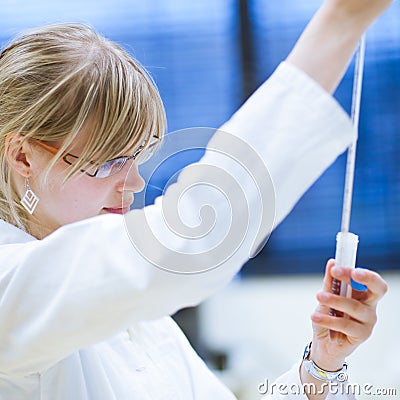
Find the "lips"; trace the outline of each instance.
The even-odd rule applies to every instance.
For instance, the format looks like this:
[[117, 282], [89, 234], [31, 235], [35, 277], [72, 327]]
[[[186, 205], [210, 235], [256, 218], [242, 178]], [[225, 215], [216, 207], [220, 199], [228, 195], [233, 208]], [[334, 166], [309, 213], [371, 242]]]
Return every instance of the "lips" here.
[[130, 203], [130, 204], [124, 207], [104, 207], [103, 209], [108, 213], [120, 214], [124, 214], [130, 211], [130, 207], [132, 203]]
[[105, 211], [109, 213], [122, 214], [124, 214], [130, 211], [130, 207], [127, 207], [123, 208], [104, 208]]

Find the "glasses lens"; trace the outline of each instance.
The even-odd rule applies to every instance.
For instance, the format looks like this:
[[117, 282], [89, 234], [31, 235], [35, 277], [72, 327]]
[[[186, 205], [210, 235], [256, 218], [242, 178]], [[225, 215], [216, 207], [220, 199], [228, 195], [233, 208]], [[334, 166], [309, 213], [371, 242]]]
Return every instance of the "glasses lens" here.
[[[119, 172], [123, 167], [128, 159], [130, 159], [133, 157], [122, 157], [110, 160], [99, 166], [96, 174], [96, 168], [94, 167], [85, 170], [89, 173], [96, 176], [98, 178], [105, 178], [113, 175]], [[145, 149], [141, 145], [136, 151], [133, 158], [135, 159], [138, 164], [142, 164], [150, 159], [158, 149], [160, 145], [160, 140], [156, 140]]]
[[139, 165], [144, 163], [150, 159], [157, 151], [158, 150], [160, 145], [160, 141], [158, 140], [152, 143], [145, 149], [138, 154], [137, 158], [137, 162]]
[[121, 170], [124, 165], [126, 161], [126, 157], [121, 157], [123, 158], [120, 158], [108, 161], [100, 166], [98, 169], [96, 176], [98, 178], [105, 178], [109, 176], [113, 175], [117, 173]]

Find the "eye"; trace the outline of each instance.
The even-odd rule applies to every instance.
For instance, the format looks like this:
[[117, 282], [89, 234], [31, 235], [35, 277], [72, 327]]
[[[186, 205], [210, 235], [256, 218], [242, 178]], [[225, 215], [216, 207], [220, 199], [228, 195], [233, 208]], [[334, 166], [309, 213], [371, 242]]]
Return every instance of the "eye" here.
[[110, 176], [120, 171], [124, 165], [126, 161], [126, 157], [123, 157], [108, 161], [100, 166], [98, 169], [96, 177], [102, 178]]

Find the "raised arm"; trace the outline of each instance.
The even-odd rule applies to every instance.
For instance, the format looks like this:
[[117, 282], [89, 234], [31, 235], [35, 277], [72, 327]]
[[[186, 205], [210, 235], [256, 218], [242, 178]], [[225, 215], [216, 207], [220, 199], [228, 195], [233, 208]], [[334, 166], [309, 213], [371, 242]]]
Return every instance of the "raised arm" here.
[[388, 8], [393, 0], [326, 0], [308, 25], [293, 50], [288, 57], [287, 61], [304, 71], [329, 92], [333, 92], [339, 83], [347, 67], [358, 41], [364, 32], [375, 19]]
[[[156, 319], [173, 313], [181, 308], [196, 305], [229, 282], [249, 258], [257, 237], [262, 241], [271, 232], [273, 219], [267, 218], [268, 223], [260, 226], [264, 211], [273, 216], [275, 200], [271, 185], [267, 184], [260, 200], [260, 186], [270, 181], [264, 166], [258, 171], [259, 164], [267, 163], [274, 182], [277, 201], [276, 211], [280, 221], [289, 211], [291, 207], [312, 183], [346, 147], [352, 136], [351, 124], [342, 109], [318, 86], [304, 74], [284, 63], [274, 75], [224, 127], [230, 134], [216, 133], [203, 159], [198, 163], [184, 169], [176, 182], [153, 205], [127, 213], [124, 217], [116, 215], [104, 215], [63, 226], [42, 240], [16, 244], [0, 245], [0, 373], [24, 374], [41, 371], [78, 349], [106, 339], [140, 320]], [[190, 229], [200, 223], [201, 208], [205, 206], [215, 211], [210, 233], [194, 237]], [[244, 167], [231, 157], [233, 141], [239, 153], [247, 157]], [[257, 143], [245, 145], [249, 139], [257, 139]], [[257, 183], [248, 171], [256, 171]], [[225, 153], [215, 152], [212, 148], [225, 149]], [[221, 189], [229, 198], [219, 195]]]

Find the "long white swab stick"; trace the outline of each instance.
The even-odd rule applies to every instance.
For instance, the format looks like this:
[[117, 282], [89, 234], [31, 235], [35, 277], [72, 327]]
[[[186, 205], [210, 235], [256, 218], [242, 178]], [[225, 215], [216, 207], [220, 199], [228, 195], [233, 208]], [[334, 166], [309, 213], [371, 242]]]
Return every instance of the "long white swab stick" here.
[[[357, 141], [356, 138], [348, 148], [347, 157], [343, 205], [342, 211], [341, 232], [339, 232], [336, 239], [337, 241], [335, 259], [335, 265], [353, 268], [355, 267], [358, 243], [358, 236], [349, 232], [352, 201]], [[354, 129], [358, 132], [359, 124], [362, 87], [365, 57], [365, 35], [363, 35], [360, 42], [356, 57], [352, 98], [351, 118]], [[332, 293], [350, 297], [351, 295], [351, 288], [345, 283], [333, 278], [332, 287]], [[340, 343], [345, 341], [345, 335], [339, 332], [330, 330], [330, 338]], [[340, 317], [348, 317], [342, 313], [330, 308], [330, 315]]]
[[[352, 144], [349, 146], [347, 154], [347, 160], [345, 182], [344, 196], [342, 214], [341, 232], [349, 232], [350, 220], [352, 203], [352, 199], [354, 180], [354, 176], [356, 153], [357, 142], [355, 139]], [[360, 111], [364, 67], [365, 53], [365, 34], [361, 39], [355, 62], [355, 67], [353, 89], [352, 100], [351, 119], [355, 130], [358, 131], [359, 127]]]

